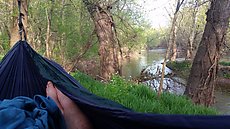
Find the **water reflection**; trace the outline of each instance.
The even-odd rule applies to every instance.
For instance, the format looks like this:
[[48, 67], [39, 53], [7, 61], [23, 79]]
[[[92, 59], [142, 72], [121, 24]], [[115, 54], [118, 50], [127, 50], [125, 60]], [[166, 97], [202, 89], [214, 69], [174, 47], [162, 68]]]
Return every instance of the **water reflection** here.
[[139, 56], [140, 57], [135, 58], [127, 59], [123, 61], [124, 64], [122, 68], [122, 76], [123, 76], [127, 79], [131, 79], [131, 78], [139, 76], [142, 69], [153, 63], [153, 61], [160, 60], [162, 60], [164, 56], [166, 50], [164, 49], [155, 49], [157, 50], [145, 51], [141, 51], [141, 52]]
[[227, 114], [230, 115], [230, 87], [228, 86], [220, 86], [216, 88], [215, 95], [216, 98], [215, 99], [216, 103], [212, 106], [215, 108], [223, 114]]
[[[134, 58], [127, 60], [124, 61], [123, 69], [122, 70], [123, 76], [127, 79], [131, 79], [131, 78], [139, 76], [141, 72], [141, 70], [149, 65], [151, 65], [154, 61], [158, 61], [163, 59], [165, 54], [165, 49], [154, 49], [156, 50], [148, 51], [142, 51], [139, 57], [138, 58]], [[215, 108], [220, 112], [224, 114], [230, 114], [230, 86], [221, 86], [217, 88], [216, 87], [215, 95], [216, 99], [216, 103], [212, 106]]]

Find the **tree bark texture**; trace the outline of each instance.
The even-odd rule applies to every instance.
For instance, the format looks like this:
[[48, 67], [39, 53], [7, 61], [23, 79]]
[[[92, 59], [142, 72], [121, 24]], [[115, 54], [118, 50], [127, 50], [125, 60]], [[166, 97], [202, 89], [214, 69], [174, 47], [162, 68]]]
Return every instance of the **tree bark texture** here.
[[191, 98], [194, 103], [198, 104], [202, 104], [206, 106], [209, 106], [214, 103], [214, 93], [216, 77], [218, 66], [219, 57], [221, 48], [221, 45], [223, 45], [225, 41], [225, 38], [229, 23], [230, 11], [230, 1], [228, 0], [212, 0], [210, 9], [208, 10], [207, 15], [206, 24], [202, 39], [199, 45], [198, 50], [194, 59], [193, 64], [188, 81], [186, 89], [185, 94]]
[[110, 79], [111, 75], [117, 72], [118, 70], [118, 65], [117, 50], [116, 43], [112, 26], [113, 23], [111, 22], [110, 17], [107, 13], [103, 12], [97, 12], [95, 16], [95, 21], [96, 32], [99, 40], [100, 46], [99, 50], [100, 62], [100, 75], [107, 80], [108, 79]]
[[[12, 21], [11, 29], [10, 40], [10, 47], [13, 47], [15, 43], [19, 40], [20, 40], [19, 30], [18, 23], [18, 17], [16, 17], [12, 15], [13, 16]], [[28, 11], [27, 11], [28, 9], [27, 0], [21, 0], [21, 12], [23, 15], [22, 20], [25, 31], [27, 34], [28, 18]], [[12, 13], [14, 13], [16, 10], [18, 13], [18, 7], [17, 0], [13, 0], [12, 3], [12, 11], [13, 9]], [[24, 37], [23, 34], [22, 37]]]
[[83, 1], [87, 8], [90, 14], [95, 26], [95, 30], [99, 41], [99, 46], [100, 66], [100, 77], [105, 80], [109, 80], [113, 74], [118, 73], [119, 71], [118, 52], [118, 46], [115, 35], [114, 28], [114, 22], [112, 17], [107, 7], [101, 7], [100, 5], [96, 5], [88, 2], [87, 0], [83, 0]]

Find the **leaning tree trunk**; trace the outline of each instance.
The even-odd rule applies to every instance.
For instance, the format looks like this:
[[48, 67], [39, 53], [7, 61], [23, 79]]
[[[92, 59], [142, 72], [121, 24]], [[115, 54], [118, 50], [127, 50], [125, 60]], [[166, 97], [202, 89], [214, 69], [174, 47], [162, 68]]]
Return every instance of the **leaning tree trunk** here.
[[168, 46], [165, 56], [164, 61], [162, 65], [162, 69], [161, 78], [160, 85], [158, 89], [158, 94], [159, 98], [162, 92], [163, 86], [164, 75], [165, 76], [164, 74], [166, 65], [166, 62], [169, 57], [170, 50], [172, 47], [172, 54], [170, 59], [171, 61], [175, 61], [176, 60], [177, 52], [176, 38], [177, 28], [176, 24], [178, 15], [178, 12], [184, 1], [185, 0], [177, 0], [177, 4], [176, 9], [174, 13], [174, 16], [172, 20], [172, 24], [170, 32], [169, 43], [168, 41]]
[[114, 30], [115, 28], [113, 19], [109, 11], [109, 8], [107, 7], [102, 7], [99, 5], [98, 5], [91, 3], [87, 0], [83, 0], [83, 1], [87, 8], [90, 14], [95, 26], [95, 30], [99, 41], [99, 46], [100, 66], [100, 78], [101, 78], [107, 81], [108, 80], [110, 79], [112, 75], [119, 72], [118, 51], [117, 43]]
[[228, 0], [212, 0], [210, 9], [208, 10], [207, 15], [207, 21], [202, 39], [199, 45], [199, 47], [193, 62], [193, 64], [190, 75], [188, 81], [185, 93], [187, 95], [191, 98], [194, 103], [198, 104], [202, 104], [206, 106], [209, 106], [214, 103], [214, 93], [216, 77], [221, 46], [225, 41], [225, 37], [228, 27], [229, 23], [230, 11], [230, 1]]
[[[10, 47], [14, 46], [14, 45], [20, 38], [19, 31], [18, 22], [18, 18], [13, 15], [11, 16], [13, 16], [12, 21], [11, 27], [10, 38]], [[23, 16], [22, 20], [25, 31], [26, 32], [27, 32], [27, 28], [28, 24], [27, 26], [28, 18], [28, 13], [27, 8], [28, 10], [27, 0], [21, 0], [21, 12]], [[14, 14], [16, 10], [17, 13], [18, 11], [18, 7], [17, 0], [13, 0], [12, 3], [12, 10], [13, 8], [12, 14]], [[24, 37], [23, 35], [22, 37]]]

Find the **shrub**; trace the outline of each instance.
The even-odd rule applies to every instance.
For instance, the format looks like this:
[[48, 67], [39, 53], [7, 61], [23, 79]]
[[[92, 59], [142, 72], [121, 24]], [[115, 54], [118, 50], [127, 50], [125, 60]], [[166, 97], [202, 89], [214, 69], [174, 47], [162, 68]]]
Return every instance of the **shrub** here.
[[180, 62], [176, 61], [172, 61], [174, 62], [169, 62], [167, 63], [167, 67], [168, 67], [173, 70], [175, 74], [179, 77], [186, 79], [188, 78], [190, 72], [191, 66], [192, 68], [192, 63], [189, 61], [182, 61]]
[[226, 66], [230, 66], [230, 62], [229, 62], [222, 61], [218, 63], [221, 65]]

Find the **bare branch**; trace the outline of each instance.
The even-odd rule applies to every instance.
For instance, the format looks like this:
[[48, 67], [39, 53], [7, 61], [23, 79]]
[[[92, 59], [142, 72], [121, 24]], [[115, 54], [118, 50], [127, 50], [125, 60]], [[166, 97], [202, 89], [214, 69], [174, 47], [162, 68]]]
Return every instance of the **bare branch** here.
[[178, 12], [184, 1], [185, 0], [180, 1], [182, 0], [178, 0], [177, 2], [177, 6], [176, 9], [175, 14]]
[[210, 2], [210, 0], [206, 0], [208, 1], [203, 1], [203, 2], [198, 4], [198, 8], [199, 7], [205, 4]]

